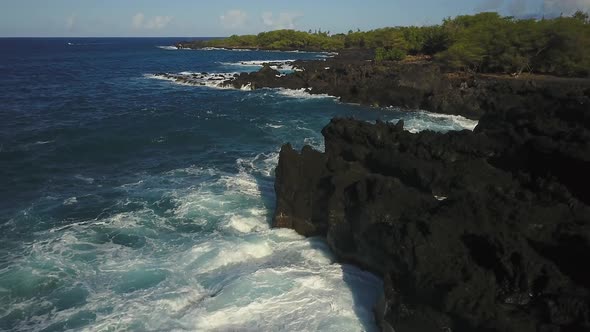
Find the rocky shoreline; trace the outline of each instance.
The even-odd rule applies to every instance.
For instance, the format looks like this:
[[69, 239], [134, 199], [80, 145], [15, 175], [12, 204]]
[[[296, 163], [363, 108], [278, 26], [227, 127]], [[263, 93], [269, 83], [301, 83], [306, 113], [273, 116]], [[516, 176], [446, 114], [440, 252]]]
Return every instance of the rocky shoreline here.
[[[160, 73], [155, 75], [183, 84], [212, 86], [216, 87], [242, 89], [279, 88], [303, 90], [311, 94], [331, 95], [338, 98], [343, 102], [383, 107], [394, 106], [409, 110], [421, 110], [450, 115], [459, 115], [471, 119], [478, 119], [489, 111], [517, 108], [551, 108], [558, 107], [557, 102], [565, 98], [574, 99], [582, 99], [590, 95], [590, 79], [578, 78], [565, 78], [537, 75], [514, 78], [507, 75], [470, 75], [463, 73], [447, 72], [435, 62], [424, 60], [419, 60], [408, 62], [372, 62], [373, 54], [368, 50], [358, 51], [343, 51], [335, 57], [318, 60], [303, 60], [284, 62], [271, 61], [264, 63], [259, 71], [253, 72], [217, 74], [211, 73], [194, 73], [190, 75], [169, 73]], [[284, 65], [294, 69], [291, 73], [284, 73]]]
[[312, 94], [326, 94], [338, 97], [341, 101], [381, 107], [396, 106], [411, 110], [419, 109], [444, 114], [460, 115], [472, 119], [479, 119], [489, 109], [498, 109], [542, 107], [553, 107], [556, 100], [566, 97], [570, 98], [583, 97], [590, 91], [590, 79], [537, 76], [524, 77], [516, 79], [506, 75], [470, 75], [446, 71], [434, 62], [422, 60], [411, 62], [386, 62], [378, 63], [370, 60], [373, 56], [369, 51], [355, 52], [348, 51], [324, 60], [296, 61], [292, 64], [298, 70], [285, 76], [268, 66], [255, 73], [243, 73], [224, 83], [237, 88], [247, 85], [257, 88], [273, 88], [304, 89]]
[[272, 225], [294, 229], [304, 236], [324, 236], [340, 260], [352, 263], [381, 275], [384, 280], [384, 297], [375, 309], [375, 317], [383, 331], [409, 332], [427, 331], [590, 331], [590, 273], [586, 265], [590, 260], [590, 150], [590, 90], [587, 80], [553, 78], [523, 79], [454, 76], [442, 72], [430, 63], [392, 64], [381, 70], [376, 64], [357, 60], [347, 61], [335, 60], [296, 63], [303, 71], [280, 77], [268, 66], [257, 73], [239, 75], [229, 84], [238, 85], [249, 84], [253, 87], [283, 87], [339, 96], [344, 101], [383, 105], [388, 104], [480, 119], [475, 131], [412, 134], [404, 130], [403, 123], [368, 123], [350, 119], [335, 119], [323, 129], [326, 150], [322, 153], [307, 146], [298, 153], [288, 143], [282, 147], [276, 174], [276, 209]]
[[517, 79], [500, 75], [469, 75], [446, 72], [434, 63], [428, 61], [377, 63], [368, 60], [370, 54], [342, 54], [334, 58], [289, 63], [297, 70], [286, 75], [276, 70], [278, 63], [267, 63], [258, 73], [216, 74], [198, 73], [189, 75], [159, 74], [165, 78], [186, 84], [245, 89], [274, 88], [302, 89], [312, 94], [326, 94], [339, 97], [341, 101], [380, 106], [395, 106], [480, 119], [475, 131], [412, 134], [403, 129], [403, 123], [367, 123], [349, 119], [334, 119], [323, 131], [326, 149], [323, 154], [307, 146], [299, 153], [288, 144], [282, 147], [276, 172], [276, 209], [272, 225], [290, 228], [305, 236], [323, 236], [341, 261], [353, 263], [383, 276], [385, 297], [375, 306], [375, 317], [383, 331], [590, 331], [590, 273], [585, 265], [590, 259], [590, 180], [586, 173], [590, 168], [590, 80], [536, 76]]
[[286, 144], [281, 150], [275, 185], [277, 199], [274, 226], [291, 228], [306, 236], [325, 236], [330, 246], [341, 260], [359, 265], [384, 277], [385, 297], [377, 309], [376, 316], [383, 331], [582, 331], [590, 329], [590, 274], [586, 265], [590, 260], [590, 178], [586, 174], [590, 167], [590, 116], [587, 110], [589, 103], [565, 100], [559, 109], [512, 109], [483, 116], [475, 131], [412, 134], [403, 130], [403, 124], [367, 123], [349, 119], [334, 119], [323, 131], [326, 149], [325, 154], [306, 147], [299, 153]]

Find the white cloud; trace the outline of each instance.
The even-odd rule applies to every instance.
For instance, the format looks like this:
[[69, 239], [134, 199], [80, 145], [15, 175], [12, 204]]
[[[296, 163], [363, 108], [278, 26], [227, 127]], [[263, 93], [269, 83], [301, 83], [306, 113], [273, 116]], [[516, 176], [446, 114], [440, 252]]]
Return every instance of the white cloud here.
[[68, 31], [73, 31], [76, 29], [77, 19], [77, 15], [75, 14], [71, 14], [66, 20], [66, 27]]
[[135, 29], [140, 29], [143, 25], [143, 24], [145, 17], [143, 13], [137, 13], [132, 19], [132, 24]]
[[272, 29], [296, 29], [296, 21], [303, 17], [303, 14], [298, 12], [281, 12], [277, 17], [271, 12], [264, 12], [261, 16], [262, 21], [264, 25]]
[[132, 21], [132, 25], [134, 29], [141, 30], [160, 30], [164, 28], [169, 25], [169, 24], [174, 18], [170, 16], [156, 16], [151, 18], [147, 18], [144, 14], [140, 12], [133, 16]]
[[273, 13], [271, 12], [263, 12], [261, 16], [263, 24], [267, 26], [272, 26], [274, 22], [273, 19]]
[[568, 15], [573, 13], [578, 10], [586, 11], [590, 11], [590, 0], [544, 0], [544, 14], [562, 14]]
[[234, 29], [242, 27], [246, 25], [248, 20], [248, 14], [244, 11], [233, 9], [235, 10], [230, 10], [220, 16], [220, 21], [224, 28], [229, 29]]

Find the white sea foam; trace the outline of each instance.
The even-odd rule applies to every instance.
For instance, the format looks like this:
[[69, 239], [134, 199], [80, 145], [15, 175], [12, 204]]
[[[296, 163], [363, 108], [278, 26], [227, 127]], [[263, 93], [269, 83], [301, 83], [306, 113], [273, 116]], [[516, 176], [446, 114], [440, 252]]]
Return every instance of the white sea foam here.
[[49, 144], [54, 142], [56, 141], [51, 140], [49, 141], [38, 141], [33, 144], [36, 145], [44, 145]]
[[303, 89], [285, 89], [281, 88], [279, 89], [275, 89], [279, 95], [280, 95], [292, 98], [305, 99], [322, 99], [327, 98], [336, 99], [336, 97], [325, 94], [312, 94], [307, 91], [309, 90]]
[[[234, 87], [227, 83], [232, 81], [238, 73], [234, 72], [226, 73], [200, 73], [185, 71], [174, 74], [169, 73], [155, 74], [149, 74], [143, 75], [147, 78], [170, 81], [180, 85], [193, 86], [201, 86], [220, 89], [234, 89]], [[299, 99], [323, 99], [327, 98], [332, 99], [336, 99], [338, 98], [327, 94], [310, 94], [311, 89], [303, 89], [267, 88], [282, 96]], [[254, 89], [250, 83], [242, 86], [239, 90], [250, 91]]]
[[219, 63], [223, 65], [234, 66], [257, 66], [261, 67], [266, 63], [274, 64], [279, 65], [289, 64], [297, 60], [247, 60], [249, 61], [231, 62], [221, 62]]
[[[165, 173], [166, 176], [175, 177], [181, 175], [200, 176], [204, 175], [209, 176], [211, 176], [217, 173], [217, 170], [213, 168], [206, 168], [199, 166], [195, 165], [191, 165], [191, 166], [185, 168], [177, 169], [172, 170]], [[143, 180], [139, 181], [143, 183]]]
[[82, 181], [87, 183], [89, 184], [93, 184], [95, 180], [94, 179], [90, 177], [86, 177], [82, 175], [78, 174], [79, 175], [75, 175], [75, 178]]
[[225, 48], [209, 47], [204, 47], [197, 50], [208, 51], [229, 51], [240, 52], [255, 51], [251, 49], [243, 49], [235, 48], [229, 49]]
[[65, 200], [64, 199], [63, 205], [72, 205], [78, 203], [77, 198], [78, 197], [71, 197], [69, 198]]
[[313, 147], [314, 149], [322, 152], [326, 150], [325, 149], [324, 141], [322, 138], [312, 137], [306, 137], [304, 140], [304, 144]]
[[[213, 233], [188, 246], [155, 240], [156, 232], [167, 220], [146, 211], [121, 214], [106, 220], [104, 224], [84, 224], [52, 233], [51, 237], [34, 245], [31, 255], [21, 266], [31, 272], [28, 276], [39, 275], [63, 287], [82, 287], [87, 290], [87, 295], [81, 305], [64, 310], [42, 313], [34, 318], [35, 327], [42, 329], [58, 322], [66, 322], [85, 312], [97, 313], [91, 325], [79, 328], [84, 331], [105, 330], [204, 330], [213, 331], [296, 330], [349, 331], [370, 330], [375, 327], [371, 310], [381, 291], [381, 282], [373, 276], [357, 269], [335, 264], [326, 244], [316, 239], [306, 239], [289, 229], [254, 229], [255, 234], [248, 231], [248, 227], [264, 223], [262, 216], [266, 211], [261, 208], [241, 209], [225, 205], [220, 211], [249, 214], [247, 218], [235, 214], [229, 225], [237, 225], [238, 236], [224, 236]], [[143, 251], [122, 245], [115, 238], [105, 241], [96, 233], [117, 231], [113, 234], [130, 236], [149, 235]], [[54, 272], [40, 270], [44, 264], [51, 264]], [[117, 224], [128, 219], [133, 219], [135, 223]], [[30, 306], [43, 307], [38, 303], [30, 302]], [[9, 311], [20, 310], [15, 304]], [[29, 319], [22, 326], [34, 323]], [[171, 230], [161, 230], [162, 235]]]
[[178, 47], [174, 46], [158, 46], [156, 47], [164, 50], [178, 50]]
[[[233, 80], [236, 73], [201, 73], [184, 71], [176, 74], [167, 73], [159, 74], [148, 74], [144, 76], [153, 79], [165, 80], [173, 82], [180, 85], [193, 86], [200, 86], [221, 89], [234, 89], [229, 85], [224, 85], [225, 82]], [[243, 90], [251, 90], [251, 85], [246, 85], [241, 88]]]
[[325, 58], [333, 57], [339, 54], [336, 52], [316, 52], [297, 50], [286, 51], [276, 50], [269, 50], [251, 49], [229, 48], [231, 49], [226, 48], [212, 47], [205, 47], [197, 50], [208, 51], [218, 51], [241, 52], [247, 52], [254, 51], [259, 52], [282, 53], [316, 54], [316, 57]]
[[[310, 269], [297, 266], [264, 268], [227, 286], [216, 296], [207, 300], [206, 304], [209, 310], [194, 310], [191, 317], [184, 321], [186, 329], [224, 331], [233, 330], [258, 331], [282, 330], [289, 331], [368, 331], [376, 330], [375, 325], [362, 325], [373, 321], [371, 308], [362, 309], [368, 301], [379, 293], [376, 288], [358, 281], [345, 285], [343, 280], [356, 278], [356, 276], [337, 265], [328, 265], [310, 273]], [[365, 287], [365, 296], [356, 298], [350, 288]], [[349, 309], [356, 304], [360, 305], [353, 310]]]
[[410, 113], [413, 115], [409, 118], [404, 120], [405, 124], [405, 129], [413, 133], [415, 133], [426, 130], [442, 131], [443, 132], [457, 130], [474, 130], [478, 123], [478, 120], [472, 120], [456, 115], [449, 115], [426, 112], [427, 111], [418, 111]]
[[200, 268], [201, 271], [206, 272], [218, 269], [229, 265], [240, 264], [252, 264], [250, 260], [263, 258], [269, 256], [273, 253], [273, 250], [268, 242], [251, 243], [246, 242], [242, 243], [234, 244], [224, 246], [216, 255]]
[[457, 115], [450, 115], [434, 113], [424, 112], [430, 117], [435, 118], [439, 118], [448, 119], [457, 124], [461, 127], [465, 129], [471, 130], [473, 131], [478, 124], [478, 120], [474, 120], [470, 119]]
[[[261, 153], [251, 158], [239, 158], [236, 162], [238, 166], [242, 173], [249, 173], [260, 174], [267, 177], [271, 177], [278, 162], [279, 154], [279, 150], [274, 152], [266, 153]], [[258, 183], [258, 189], [261, 190], [261, 183]]]
[[268, 224], [264, 223], [262, 218], [259, 216], [251, 216], [247, 217], [245, 216], [235, 215], [230, 217], [228, 222], [227, 227], [242, 233], [248, 233], [257, 232], [268, 229]]
[[265, 64], [270, 64], [271, 68], [279, 71], [286, 72], [293, 71], [294, 69], [292, 63], [297, 60], [248, 60], [250, 61], [230, 62], [220, 62], [221, 65], [228, 66], [247, 67], [261, 68]]
[[[33, 290], [43, 292], [44, 285], [55, 285], [55, 292], [64, 292], [63, 298], [75, 299], [78, 292], [82, 294], [78, 305], [57, 310], [50, 301], [9, 302], [7, 314], [16, 314], [25, 305], [30, 312], [34, 308], [37, 316], [25, 319], [16, 329], [31, 329], [42, 330], [56, 324], [66, 324], [92, 312], [89, 325], [76, 328], [83, 331], [110, 330], [180, 331], [276, 331], [280, 330], [371, 331], [375, 326], [371, 309], [381, 292], [381, 282], [373, 276], [357, 269], [336, 264], [325, 242], [319, 239], [307, 239], [288, 229], [269, 229], [268, 218], [272, 210], [265, 206], [263, 195], [273, 193], [271, 175], [278, 161], [278, 150], [236, 159], [237, 172], [225, 172], [212, 168], [195, 165], [152, 175], [140, 174], [117, 188], [126, 194], [116, 206], [124, 210], [39, 233], [39, 239], [15, 261], [16, 275]], [[309, 131], [305, 124], [299, 123], [301, 130]], [[166, 205], [166, 211], [158, 210]], [[134, 206], [142, 206], [129, 211]]]
[[239, 174], [232, 176], [221, 176], [220, 182], [224, 184], [227, 190], [250, 196], [259, 197], [260, 195], [260, 190], [256, 179], [251, 175], [244, 172], [240, 172]]
[[224, 208], [232, 203], [226, 197], [209, 192], [201, 189], [196, 190], [188, 193], [182, 193], [178, 194], [174, 193], [170, 194], [172, 200], [176, 203], [176, 207], [172, 211], [175, 217], [189, 219], [195, 224], [202, 225], [206, 224], [209, 218], [213, 218], [225, 215]]

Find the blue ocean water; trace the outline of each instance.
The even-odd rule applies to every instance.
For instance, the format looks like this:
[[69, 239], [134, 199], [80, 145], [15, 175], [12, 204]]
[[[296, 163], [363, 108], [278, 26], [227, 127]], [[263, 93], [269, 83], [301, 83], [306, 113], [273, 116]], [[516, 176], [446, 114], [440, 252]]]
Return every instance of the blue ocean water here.
[[409, 130], [456, 130], [473, 124], [459, 118], [343, 104], [330, 97], [308, 97], [298, 91], [268, 90], [245, 91], [181, 85], [153, 78], [160, 72], [226, 73], [256, 70], [259, 60], [321, 59], [324, 54], [250, 51], [246, 52], [218, 50], [202, 51], [174, 50], [168, 47], [177, 39], [0, 39], [0, 261], [0, 331], [63, 331], [67, 330], [112, 331], [126, 330], [135, 331], [345, 331], [376, 330], [371, 308], [381, 294], [381, 279], [354, 267], [337, 263], [322, 239], [306, 239], [289, 230], [269, 229], [274, 203], [273, 174], [281, 144], [289, 142], [298, 147], [308, 144], [322, 150], [321, 128], [334, 116], [389, 120], [404, 119]]

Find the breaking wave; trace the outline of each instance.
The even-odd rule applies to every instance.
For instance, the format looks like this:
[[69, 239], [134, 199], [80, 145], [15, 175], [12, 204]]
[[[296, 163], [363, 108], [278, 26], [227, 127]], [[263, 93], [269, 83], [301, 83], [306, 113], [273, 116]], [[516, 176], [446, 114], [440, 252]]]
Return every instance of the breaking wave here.
[[156, 47], [164, 50], [179, 50], [179, 48], [175, 46], [158, 46]]

